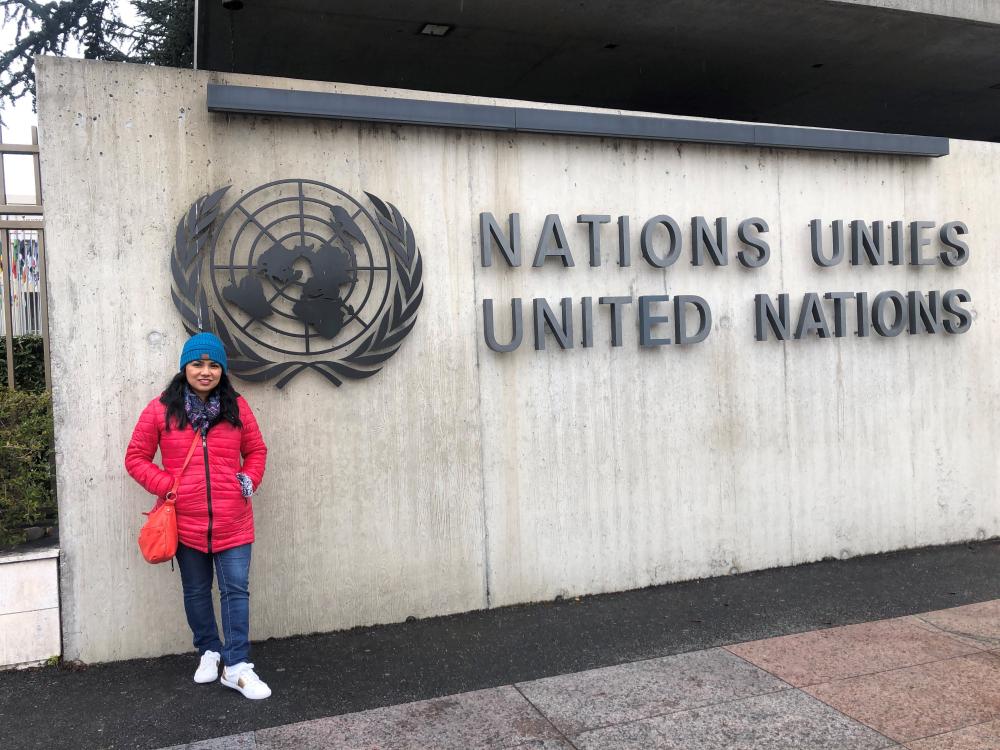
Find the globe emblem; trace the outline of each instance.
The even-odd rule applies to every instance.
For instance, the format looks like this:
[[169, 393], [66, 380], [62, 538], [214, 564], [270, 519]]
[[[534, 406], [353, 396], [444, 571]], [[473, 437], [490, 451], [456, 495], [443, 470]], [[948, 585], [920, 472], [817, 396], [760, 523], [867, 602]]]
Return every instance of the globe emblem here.
[[391, 253], [375, 217], [353, 197], [333, 186], [309, 179], [275, 181], [258, 187], [243, 195], [220, 217], [214, 243], [208, 255], [211, 285], [216, 297], [227, 304], [219, 305], [240, 334], [276, 353], [300, 355], [328, 355], [351, 345], [381, 319], [392, 283]]
[[230, 374], [249, 382], [273, 381], [281, 389], [301, 373], [314, 372], [338, 387], [346, 380], [369, 379], [383, 368], [415, 326], [423, 294], [423, 263], [412, 226], [396, 206], [366, 191], [369, 203], [363, 204], [336, 187], [311, 179], [284, 179], [250, 189], [224, 210], [224, 200], [232, 185], [223, 186], [196, 199], [179, 219], [170, 259], [172, 300], [187, 332], [213, 331], [226, 347]]

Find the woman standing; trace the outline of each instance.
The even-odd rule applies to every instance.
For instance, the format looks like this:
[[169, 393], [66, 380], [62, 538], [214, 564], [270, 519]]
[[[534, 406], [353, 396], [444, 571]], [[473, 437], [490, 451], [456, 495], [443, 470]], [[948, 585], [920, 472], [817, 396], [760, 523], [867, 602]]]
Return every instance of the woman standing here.
[[[267, 450], [250, 406], [233, 388], [226, 373], [227, 357], [221, 341], [212, 333], [200, 333], [187, 340], [180, 357], [179, 370], [162, 394], [145, 407], [135, 428], [124, 459], [127, 472], [142, 486], [157, 497], [160, 504], [182, 468], [176, 495], [176, 516], [179, 542], [176, 557], [181, 573], [185, 613], [201, 658], [193, 679], [199, 683], [213, 682], [219, 675], [220, 660], [223, 666], [221, 683], [254, 700], [268, 697], [272, 693], [249, 664], [249, 570], [254, 530], [251, 496], [263, 478]], [[224, 643], [220, 641], [212, 603], [213, 566], [219, 582]], [[159, 447], [163, 469], [152, 461]]]

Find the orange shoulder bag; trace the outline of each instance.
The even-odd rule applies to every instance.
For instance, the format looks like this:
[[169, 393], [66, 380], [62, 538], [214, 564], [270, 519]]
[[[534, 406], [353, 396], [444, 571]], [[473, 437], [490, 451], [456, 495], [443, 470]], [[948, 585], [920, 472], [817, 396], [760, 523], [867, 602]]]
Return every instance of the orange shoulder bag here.
[[148, 517], [140, 531], [138, 543], [144, 559], [150, 563], [157, 564], [170, 560], [175, 556], [178, 544], [177, 525], [175, 508], [176, 494], [180, 478], [190, 461], [199, 439], [198, 431], [196, 431], [183, 466], [175, 478], [171, 490], [166, 494], [164, 503], [143, 514]]

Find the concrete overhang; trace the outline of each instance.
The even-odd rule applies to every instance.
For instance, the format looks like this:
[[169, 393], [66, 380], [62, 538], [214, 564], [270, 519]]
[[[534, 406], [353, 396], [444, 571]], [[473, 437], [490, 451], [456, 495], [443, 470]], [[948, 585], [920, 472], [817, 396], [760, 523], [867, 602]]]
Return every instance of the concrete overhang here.
[[[744, 121], [1000, 141], [1000, 28], [986, 12], [927, 13], [927, 2], [808, 0], [622, 0], [615, 2], [428, 0], [397, 2], [302, 0], [198, 0], [198, 68], [247, 73]], [[420, 32], [427, 23], [447, 28], [443, 37]], [[935, 8], [964, 7], [942, 0]]]

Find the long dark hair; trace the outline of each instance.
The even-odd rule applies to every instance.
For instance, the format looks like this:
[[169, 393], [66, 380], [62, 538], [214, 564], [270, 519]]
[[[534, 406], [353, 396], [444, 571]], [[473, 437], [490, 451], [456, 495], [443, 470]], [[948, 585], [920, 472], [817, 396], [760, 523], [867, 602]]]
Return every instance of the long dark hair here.
[[[187, 385], [187, 380], [183, 370], [176, 374], [161, 395], [160, 400], [166, 407], [166, 428], [170, 429], [172, 419], [174, 426], [178, 429], [184, 429], [188, 423], [185, 408], [185, 392]], [[220, 401], [220, 419], [228, 422], [238, 428], [242, 427], [237, 400], [238, 394], [232, 386], [227, 374], [223, 372], [219, 383], [213, 391], [219, 395]]]

